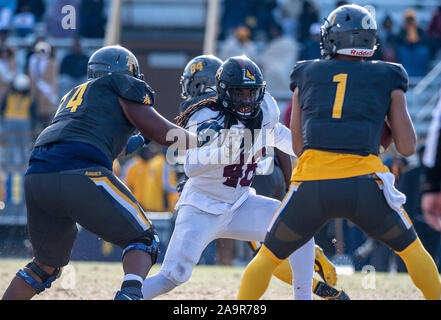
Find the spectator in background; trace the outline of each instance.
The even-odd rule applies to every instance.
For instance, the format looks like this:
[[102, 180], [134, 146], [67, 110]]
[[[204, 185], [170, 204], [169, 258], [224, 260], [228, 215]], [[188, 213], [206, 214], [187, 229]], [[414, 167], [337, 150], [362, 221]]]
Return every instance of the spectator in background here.
[[441, 48], [441, 7], [440, 5], [434, 13], [428, 27], [427, 32], [427, 33], [430, 38], [431, 51], [431, 57], [433, 58], [438, 50]]
[[252, 29], [252, 34], [255, 35], [255, 39], [262, 39], [267, 40], [271, 38], [270, 29], [276, 22], [273, 15], [273, 11], [277, 6], [277, 0], [250, 0], [251, 5], [251, 9], [256, 22], [255, 28]]
[[295, 0], [281, 0], [280, 8], [281, 14], [281, 22], [283, 33], [295, 39], [296, 37], [298, 25], [298, 18], [300, 14], [302, 7], [302, 2]]
[[223, 9], [221, 17], [221, 28], [219, 36], [219, 40], [224, 40], [228, 38], [233, 35], [237, 27], [245, 24], [247, 17], [251, 11], [251, 4], [249, 0], [223, 0]]
[[18, 13], [14, 16], [12, 24], [15, 30], [17, 35], [20, 37], [25, 37], [33, 32], [35, 25], [35, 16], [31, 11], [31, 7], [28, 5], [23, 5], [18, 9]]
[[36, 103], [37, 131], [41, 130], [49, 124], [55, 112], [56, 106], [58, 102], [58, 67], [51, 47], [49, 43], [40, 40], [35, 47], [35, 53], [30, 56], [29, 63], [29, 73], [31, 81], [31, 91], [33, 99]]
[[432, 229], [423, 216], [421, 206], [421, 198], [425, 174], [425, 169], [422, 163], [424, 155], [424, 145], [418, 149], [418, 160], [419, 158], [418, 166], [404, 173], [402, 177], [402, 181], [400, 184], [401, 190], [406, 196], [406, 203], [404, 204], [404, 208], [411, 219], [414, 223], [414, 226], [424, 246], [439, 267], [440, 263], [441, 245], [441, 232]]
[[245, 26], [240, 26], [235, 30], [235, 34], [225, 41], [224, 45], [220, 48], [219, 57], [221, 60], [225, 60], [232, 56], [236, 56], [245, 55], [249, 58], [254, 61], [259, 61], [258, 56], [258, 51], [255, 43], [251, 39], [251, 32], [249, 28]]
[[310, 26], [314, 23], [318, 22], [319, 17], [319, 13], [317, 8], [312, 0], [304, 0], [301, 13], [300, 13], [298, 26], [297, 40], [302, 43], [309, 38], [309, 34]]
[[310, 27], [309, 34], [309, 38], [302, 43], [302, 47], [300, 53], [299, 60], [306, 60], [317, 59], [321, 58], [321, 51], [320, 46], [321, 38], [320, 33], [321, 23], [313, 23]]
[[41, 36], [37, 36], [34, 40], [32, 44], [28, 45], [26, 48], [25, 58], [23, 70], [29, 70], [29, 62], [30, 58], [35, 52], [35, 48], [37, 43], [42, 42], [46, 42], [45, 37]]
[[379, 34], [378, 37], [379, 43], [382, 48], [382, 60], [392, 62], [396, 62], [396, 55], [397, 37], [394, 31], [394, 23], [392, 18], [387, 14], [382, 23], [382, 27], [378, 29]]
[[104, 29], [106, 21], [103, 14], [104, 4], [104, 0], [82, 0], [79, 9], [79, 35], [86, 38], [104, 38]]
[[24, 74], [20, 74], [15, 77], [12, 86], [5, 94], [0, 106], [0, 116], [1, 116], [5, 133], [6, 151], [7, 156], [6, 160], [8, 164], [21, 165], [26, 164], [32, 141], [31, 132], [31, 123], [35, 117], [35, 107], [30, 92], [30, 81], [28, 76]]
[[11, 48], [2, 46], [4, 47], [0, 47], [0, 101], [2, 100], [5, 93], [10, 87], [15, 76], [16, 72], [15, 53]]
[[267, 44], [261, 56], [261, 63], [263, 74], [264, 72], [267, 84], [267, 88], [270, 92], [278, 90], [288, 90], [289, 86], [291, 70], [297, 60], [297, 45], [293, 38], [282, 33], [282, 28], [278, 25], [271, 25], [270, 30], [271, 39]]
[[126, 164], [125, 173], [125, 182], [127, 186], [132, 192], [139, 202], [141, 206], [145, 211], [162, 212], [172, 211], [177, 201], [178, 197], [176, 190], [176, 176], [174, 172], [166, 161], [164, 154], [159, 151], [159, 147], [154, 144], [151, 144], [141, 149], [133, 160]]
[[17, 12], [21, 12], [23, 8], [24, 7], [28, 7], [30, 11], [34, 16], [36, 21], [39, 22], [41, 21], [45, 12], [46, 8], [45, 1], [43, 0], [18, 0], [17, 5]]
[[17, 1], [15, 0], [0, 0], [0, 30], [6, 30], [10, 29], [12, 18], [17, 6]]
[[5, 47], [7, 46], [6, 43], [7, 37], [8, 39], [9, 31], [7, 30], [0, 30], [0, 49], [1, 47]]
[[58, 37], [69, 38], [75, 36], [77, 33], [79, 22], [77, 18], [76, 22], [75, 29], [67, 29], [63, 28], [62, 20], [65, 18], [65, 14], [62, 13], [62, 8], [67, 5], [72, 6], [76, 9], [76, 16], [80, 15], [80, 4], [81, 0], [55, 0], [51, 3], [47, 18], [47, 30], [50, 35], [54, 37]]
[[6, 197], [6, 176], [4, 172], [0, 166], [0, 211], [4, 209]]
[[426, 43], [426, 39], [424, 31], [418, 26], [415, 11], [411, 9], [407, 9], [405, 12], [403, 25], [398, 35], [397, 59], [405, 68], [410, 76], [421, 77], [425, 75], [428, 69], [428, 65], [430, 53]]
[[81, 46], [80, 39], [75, 36], [70, 52], [65, 55], [61, 62], [60, 69], [59, 85], [60, 93], [59, 91], [61, 97], [70, 89], [87, 81], [87, 67], [89, 56], [84, 53]]

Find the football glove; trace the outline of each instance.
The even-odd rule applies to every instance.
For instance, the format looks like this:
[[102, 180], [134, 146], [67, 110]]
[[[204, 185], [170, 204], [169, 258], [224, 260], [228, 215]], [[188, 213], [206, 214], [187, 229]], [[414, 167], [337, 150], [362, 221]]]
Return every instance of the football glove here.
[[223, 128], [216, 120], [211, 119], [211, 120], [206, 121], [199, 125], [197, 129], [197, 134], [199, 143], [198, 147], [206, 146], [210, 145], [220, 134], [220, 133]]
[[126, 146], [126, 150], [125, 155], [128, 155], [138, 150], [144, 146], [145, 145], [149, 144], [151, 141], [151, 140], [145, 138], [142, 134], [137, 134], [139, 135], [135, 135], [130, 138]]
[[237, 125], [233, 125], [228, 131], [225, 138], [224, 143], [224, 144], [226, 151], [226, 156], [231, 157], [239, 153], [239, 152], [241, 148], [243, 137], [243, 129]]

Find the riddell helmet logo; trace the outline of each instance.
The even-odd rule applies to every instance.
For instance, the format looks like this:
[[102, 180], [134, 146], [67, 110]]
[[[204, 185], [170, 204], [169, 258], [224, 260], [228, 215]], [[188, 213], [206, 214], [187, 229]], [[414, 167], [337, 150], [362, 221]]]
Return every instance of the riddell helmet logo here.
[[372, 49], [341, 49], [337, 51], [337, 53], [345, 55], [363, 57], [369, 57], [373, 55], [374, 54], [374, 50]]
[[351, 54], [356, 55], [362, 56], [366, 56], [370, 55], [370, 52], [368, 51], [360, 50], [362, 51], [355, 50], [351, 50]]

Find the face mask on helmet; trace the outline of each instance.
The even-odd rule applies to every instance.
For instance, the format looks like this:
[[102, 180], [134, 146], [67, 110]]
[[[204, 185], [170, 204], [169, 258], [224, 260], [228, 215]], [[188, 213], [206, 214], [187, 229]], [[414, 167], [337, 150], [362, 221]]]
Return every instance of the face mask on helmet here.
[[263, 92], [262, 88], [231, 88], [227, 90], [227, 96], [230, 101], [230, 106], [235, 114], [242, 118], [251, 118], [257, 115], [260, 109], [261, 102], [263, 98]]
[[254, 62], [245, 56], [232, 57], [225, 61], [219, 69], [216, 75], [217, 83], [216, 82], [217, 98], [223, 108], [237, 117], [243, 119], [250, 119], [256, 117], [260, 111], [260, 107], [264, 97], [266, 84], [259, 68]]
[[181, 88], [181, 97], [184, 99], [188, 99], [197, 97], [206, 93], [209, 88], [214, 88], [216, 83], [216, 77], [215, 79], [216, 72], [222, 63], [222, 60], [212, 55], [202, 55], [192, 59], [186, 66], [180, 80]]

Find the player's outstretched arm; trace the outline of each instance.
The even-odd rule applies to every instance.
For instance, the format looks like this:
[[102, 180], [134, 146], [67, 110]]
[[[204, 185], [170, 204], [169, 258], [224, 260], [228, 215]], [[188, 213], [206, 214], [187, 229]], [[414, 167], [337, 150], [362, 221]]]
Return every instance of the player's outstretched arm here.
[[290, 124], [290, 128], [292, 136], [292, 143], [294, 152], [299, 158], [301, 154], [303, 147], [302, 127], [301, 118], [301, 109], [298, 94], [298, 87], [294, 91], [292, 99], [292, 108]]
[[415, 130], [408, 112], [405, 94], [402, 90], [396, 89], [391, 92], [391, 102], [388, 114], [388, 119], [392, 133], [393, 140], [397, 150], [403, 156], [407, 157], [413, 154], [416, 149], [416, 142], [417, 140]]
[[[172, 129], [176, 134], [172, 135], [185, 137], [185, 149], [198, 147], [198, 140], [196, 135], [170, 122], [161, 115], [153, 108], [137, 102], [128, 100], [118, 97], [121, 106], [127, 119], [141, 132], [143, 136], [156, 142], [161, 145], [168, 146], [172, 145], [175, 141], [171, 140], [167, 140], [167, 135]], [[184, 143], [179, 144], [184, 146]]]

